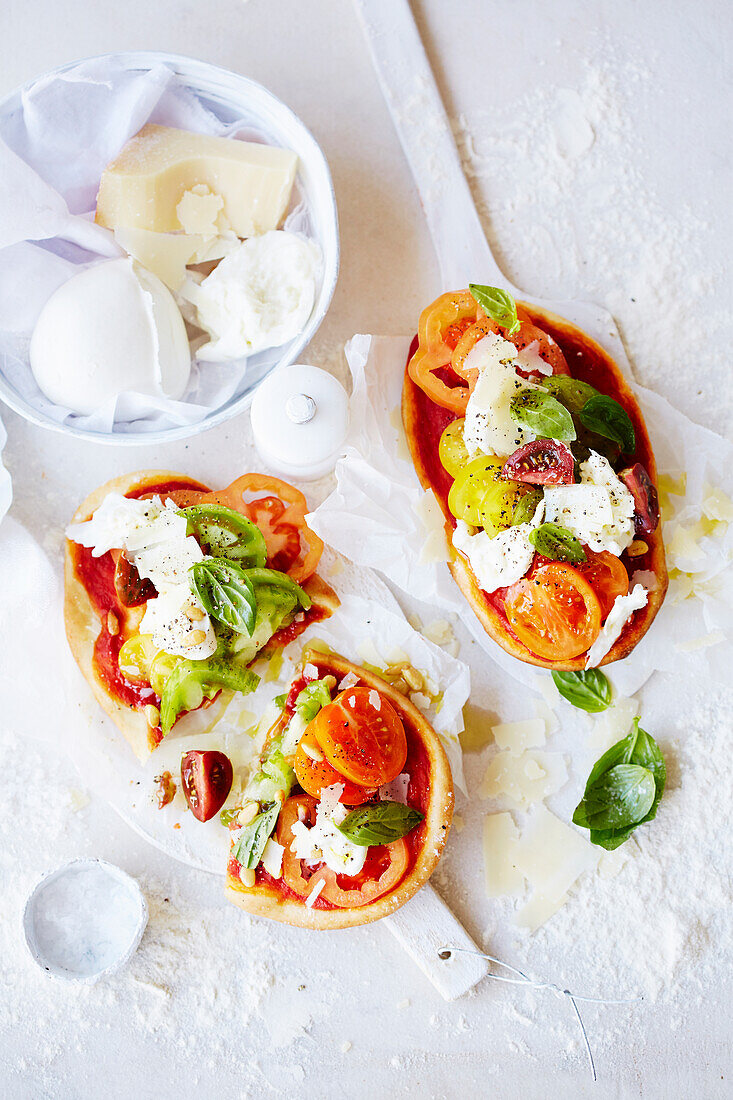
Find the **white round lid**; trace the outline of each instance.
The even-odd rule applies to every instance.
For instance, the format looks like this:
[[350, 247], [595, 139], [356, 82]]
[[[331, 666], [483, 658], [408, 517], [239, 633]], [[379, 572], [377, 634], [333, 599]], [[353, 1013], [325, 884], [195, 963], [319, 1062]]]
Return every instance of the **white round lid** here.
[[340, 382], [327, 371], [308, 364], [296, 364], [273, 371], [258, 387], [251, 406], [251, 419], [255, 446], [269, 465], [295, 476], [312, 477], [329, 471], [338, 456], [348, 430], [349, 414], [348, 395]]
[[46, 875], [30, 894], [23, 915], [23, 928], [27, 945], [36, 963], [54, 977], [89, 984], [117, 970], [129, 960], [139, 944], [148, 920], [147, 904], [137, 882], [116, 866], [98, 859], [85, 858], [75, 860]]

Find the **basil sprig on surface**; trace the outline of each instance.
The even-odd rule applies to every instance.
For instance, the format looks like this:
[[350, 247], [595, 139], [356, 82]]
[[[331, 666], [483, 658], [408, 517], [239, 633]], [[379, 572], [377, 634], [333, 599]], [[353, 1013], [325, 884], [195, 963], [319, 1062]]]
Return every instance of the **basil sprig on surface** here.
[[556, 398], [543, 390], [533, 389], [524, 389], [510, 401], [510, 414], [516, 422], [532, 431], [536, 436], [567, 442], [575, 440], [576, 432], [571, 414]]
[[538, 505], [544, 496], [543, 491], [539, 489], [531, 489], [520, 498], [515, 507], [511, 520], [511, 525], [518, 525], [523, 523], [530, 522], [533, 518]]
[[280, 802], [275, 801], [256, 816], [250, 824], [244, 826], [232, 854], [243, 868], [254, 870], [260, 862], [265, 846], [275, 827], [281, 808]]
[[222, 558], [206, 557], [189, 568], [191, 589], [209, 615], [231, 627], [234, 631], [251, 636], [256, 620], [257, 601], [254, 587], [244, 570], [233, 562]]
[[338, 828], [351, 842], [359, 846], [385, 845], [394, 842], [407, 834], [423, 820], [424, 815], [418, 811], [399, 802], [383, 801], [355, 809], [347, 816]]
[[561, 695], [574, 706], [591, 713], [603, 712], [610, 705], [612, 692], [610, 682], [603, 672], [598, 669], [593, 668], [588, 670], [574, 671], [553, 671], [551, 675], [556, 687]]
[[581, 544], [568, 528], [547, 521], [529, 533], [529, 541], [538, 553], [547, 558], [554, 560], [567, 561], [572, 563], [585, 562], [587, 558]]
[[634, 427], [628, 415], [621, 405], [612, 398], [601, 394], [596, 394], [587, 400], [578, 414], [583, 426], [594, 433], [619, 444], [624, 454], [633, 454], [636, 448]]
[[655, 740], [641, 728], [637, 716], [629, 734], [609, 749], [596, 763], [589, 776], [583, 798], [573, 814], [573, 823], [589, 829], [591, 842], [612, 851], [623, 844], [638, 826], [652, 820], [655, 816], [666, 783], [666, 764]]
[[206, 503], [179, 509], [180, 514], [187, 519], [187, 533], [196, 537], [206, 552], [213, 557], [228, 559], [245, 568], [265, 566], [267, 555], [265, 540], [259, 528], [250, 520], [235, 510], [211, 503]]
[[521, 326], [517, 316], [516, 302], [510, 294], [500, 288], [473, 284], [469, 284], [469, 291], [488, 316], [504, 329], [509, 336], [516, 332]]

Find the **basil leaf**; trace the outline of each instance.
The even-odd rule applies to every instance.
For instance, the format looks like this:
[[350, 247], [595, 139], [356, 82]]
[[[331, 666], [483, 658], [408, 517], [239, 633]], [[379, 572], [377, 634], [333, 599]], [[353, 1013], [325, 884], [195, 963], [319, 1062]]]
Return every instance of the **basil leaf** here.
[[510, 414], [516, 422], [532, 431], [536, 436], [568, 442], [575, 440], [576, 433], [571, 414], [558, 400], [544, 390], [524, 389], [510, 401]]
[[579, 413], [588, 400], [599, 392], [591, 385], [568, 375], [552, 375], [543, 379], [541, 385], [565, 407], [570, 413]]
[[245, 567], [265, 566], [267, 552], [264, 538], [258, 527], [250, 520], [236, 511], [213, 503], [206, 503], [179, 509], [179, 513], [187, 519], [187, 534], [195, 534], [205, 550], [210, 556], [227, 559]]
[[322, 708], [331, 702], [331, 693], [324, 681], [320, 680], [309, 683], [298, 695], [295, 704], [296, 711], [299, 712], [304, 721], [308, 723], [317, 715]]
[[543, 556], [550, 559], [576, 563], [587, 561], [586, 555], [581, 544], [569, 529], [557, 524], [548, 522], [542, 524], [529, 533], [529, 543]]
[[[587, 782], [583, 799], [576, 809], [573, 818], [574, 823], [590, 829], [590, 842], [609, 850], [614, 850], [627, 840], [636, 827], [653, 819], [664, 790], [666, 779], [666, 768], [663, 756], [655, 740], [641, 728], [637, 716], [628, 735], [609, 749], [595, 764]], [[612, 825], [608, 817], [604, 820], [600, 807], [604, 791], [608, 792], [608, 784], [621, 784], [624, 773], [612, 780], [605, 779], [618, 768], [637, 767], [650, 777], [653, 788], [647, 810], [640, 819]], [[642, 781], [645, 788], [645, 798], [649, 800], [649, 778]], [[629, 816], [632, 811], [633, 796], [629, 792], [627, 805]], [[614, 811], [619, 818], [620, 814], [616, 804]], [[639, 787], [642, 783], [635, 772]]]
[[632, 454], [635, 450], [635, 434], [633, 425], [627, 413], [617, 401], [605, 395], [597, 394], [588, 400], [580, 411], [579, 418], [584, 427], [593, 432], [620, 445], [624, 454]]
[[538, 505], [543, 497], [543, 491], [539, 489], [532, 489], [520, 498], [515, 507], [511, 520], [511, 525], [518, 525], [522, 523], [530, 522], [533, 518]]
[[253, 821], [242, 829], [236, 846], [233, 851], [232, 855], [240, 864], [242, 868], [253, 870], [258, 866], [266, 844], [274, 829], [281, 809], [281, 803], [276, 801], [255, 817]]
[[[278, 603], [284, 596], [295, 597], [297, 601], [305, 611], [311, 607], [311, 600], [307, 593], [286, 574], [276, 570], [258, 567], [246, 570], [246, 576], [255, 589], [262, 588], [267, 589], [267, 599]], [[258, 601], [261, 593], [257, 593]]]
[[520, 325], [517, 315], [516, 303], [513, 297], [505, 291], [499, 288], [474, 284], [469, 284], [469, 291], [476, 301], [490, 318], [507, 331], [507, 335], [511, 335], [519, 329]]
[[208, 613], [238, 633], [251, 636], [255, 624], [257, 603], [253, 585], [244, 570], [232, 562], [219, 558], [205, 558], [189, 568], [191, 589]]
[[423, 820], [424, 815], [418, 811], [401, 803], [389, 801], [383, 801], [358, 808], [349, 814], [338, 828], [351, 842], [359, 846], [382, 845], [391, 843], [406, 835]]
[[562, 696], [574, 706], [591, 713], [596, 713], [607, 709], [611, 702], [611, 685], [604, 673], [598, 669], [594, 668], [584, 671], [552, 672], [552, 677], [556, 687]]
[[594, 830], [625, 828], [639, 824], [650, 811], [655, 798], [656, 787], [654, 777], [650, 770], [638, 764], [619, 764], [604, 773], [585, 794], [584, 798], [573, 817], [575, 823]]

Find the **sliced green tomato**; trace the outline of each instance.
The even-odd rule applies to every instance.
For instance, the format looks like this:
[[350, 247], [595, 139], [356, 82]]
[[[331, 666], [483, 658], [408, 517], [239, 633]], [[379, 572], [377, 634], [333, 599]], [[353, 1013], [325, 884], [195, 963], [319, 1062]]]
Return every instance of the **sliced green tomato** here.
[[519, 483], [501, 478], [503, 460], [495, 456], [484, 455], [470, 461], [457, 475], [449, 494], [448, 503], [451, 513], [457, 518], [473, 526], [482, 527], [491, 537], [510, 526], [516, 506], [523, 493], [523, 488]]
[[216, 656], [205, 660], [193, 661], [174, 657], [178, 663], [166, 680], [160, 693], [161, 701], [161, 728], [164, 735], [168, 733], [180, 714], [196, 709], [207, 698], [211, 698], [223, 687], [246, 694], [254, 691], [259, 682], [259, 677], [248, 669], [239, 667]]
[[265, 539], [258, 527], [250, 520], [238, 512], [217, 504], [205, 503], [181, 509], [181, 514], [188, 520], [188, 533], [195, 535], [211, 556], [230, 560], [245, 568], [264, 566], [267, 558]]
[[150, 666], [148, 679], [152, 688], [158, 696], [162, 696], [165, 685], [167, 681], [177, 667], [185, 662], [185, 658], [167, 653], [163, 650], [159, 650]]
[[159, 650], [153, 641], [153, 636], [149, 634], [139, 634], [131, 637], [121, 647], [118, 657], [118, 665], [121, 673], [131, 682], [149, 683], [151, 667]]
[[469, 455], [464, 440], [463, 433], [465, 422], [465, 418], [458, 418], [450, 423], [444, 430], [441, 436], [439, 444], [439, 456], [441, 463], [448, 473], [455, 477], [469, 463]]

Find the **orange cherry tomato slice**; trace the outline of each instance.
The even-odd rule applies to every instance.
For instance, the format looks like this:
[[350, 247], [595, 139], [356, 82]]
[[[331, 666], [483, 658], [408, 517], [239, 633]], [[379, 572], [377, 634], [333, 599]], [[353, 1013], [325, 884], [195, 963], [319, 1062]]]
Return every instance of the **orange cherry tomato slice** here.
[[375, 788], [391, 781], [401, 772], [407, 758], [407, 743], [403, 724], [391, 703], [376, 691], [366, 687], [354, 687], [341, 692], [333, 702], [322, 708], [308, 727], [330, 764], [342, 775], [360, 785]]
[[438, 372], [443, 368], [450, 366], [453, 350], [466, 328], [474, 323], [478, 314], [478, 304], [467, 289], [442, 295], [421, 312], [418, 328], [418, 347], [408, 365], [408, 372], [413, 382], [421, 388], [432, 401], [461, 415], [465, 412], [469, 394], [468, 387], [461, 384], [451, 386]]
[[354, 877], [339, 875], [324, 865], [317, 873], [319, 878], [324, 878], [326, 884], [319, 895], [326, 900], [342, 908], [360, 907], [374, 901], [397, 886], [406, 873], [409, 859], [409, 849], [404, 837], [392, 843], [370, 851], [368, 860], [373, 859], [372, 851], [378, 860], [377, 869], [366, 877], [364, 872]]
[[520, 329], [508, 338], [520, 352], [535, 342], [537, 343], [537, 353], [552, 369], [552, 373], [556, 375], [569, 375], [570, 371], [562, 351], [557, 343], [546, 333], [527, 318], [526, 314], [519, 310], [518, 315], [520, 322]]
[[307, 878], [303, 876], [301, 860], [296, 857], [290, 848], [293, 842], [292, 827], [300, 819], [310, 827], [314, 824], [316, 815], [316, 799], [309, 795], [299, 796], [288, 797], [279, 814], [276, 832], [276, 840], [284, 847], [282, 869], [282, 875], [287, 885], [298, 895], [305, 898], [310, 893], [312, 886]]
[[624, 595], [628, 592], [629, 580], [627, 571], [621, 560], [607, 551], [595, 552], [586, 547], [587, 562], [577, 563], [575, 567], [591, 585], [600, 605], [602, 622], [607, 617], [617, 596]]
[[[324, 542], [306, 525], [305, 518], [308, 508], [305, 496], [296, 488], [277, 478], [255, 473], [242, 475], [226, 488], [205, 495], [201, 501], [220, 504], [238, 511], [259, 525], [257, 514], [265, 525], [262, 530], [268, 548], [268, 561], [272, 564], [281, 554], [286, 556], [280, 560], [291, 557], [294, 547], [293, 534], [297, 535], [299, 544], [297, 556], [286, 571], [293, 581], [301, 584], [314, 573], [323, 552]], [[283, 511], [275, 515], [275, 508], [270, 502], [273, 497], [284, 503]], [[268, 496], [252, 501], [246, 500], [244, 494], [263, 492]]]
[[319, 798], [323, 789], [337, 783], [343, 784], [344, 789], [339, 801], [348, 806], [356, 806], [362, 804], [374, 796], [375, 791], [355, 784], [339, 773], [324, 757], [323, 753], [311, 730], [306, 730], [298, 745], [295, 756], [294, 769], [299, 785], [310, 795]]
[[563, 563], [552, 562], [541, 567], [509, 588], [505, 598], [505, 609], [509, 623], [517, 637], [533, 654], [547, 660], [565, 661], [578, 656], [590, 647], [600, 633], [601, 611], [599, 601], [589, 581], [573, 567]]

